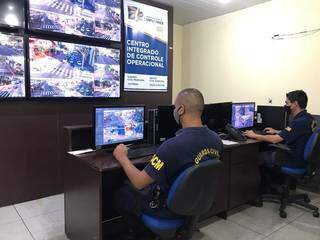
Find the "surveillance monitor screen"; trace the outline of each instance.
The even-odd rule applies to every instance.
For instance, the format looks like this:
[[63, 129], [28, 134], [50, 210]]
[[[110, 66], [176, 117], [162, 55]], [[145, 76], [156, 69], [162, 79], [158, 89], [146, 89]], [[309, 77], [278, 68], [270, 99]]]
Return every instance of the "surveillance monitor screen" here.
[[24, 0], [0, 0], [0, 10], [1, 8], [0, 15], [0, 25], [8, 26], [13, 27], [24, 27]]
[[95, 125], [95, 143], [96, 147], [106, 146], [116, 144], [129, 142], [143, 140], [144, 138], [144, 107], [97, 107], [94, 109]]
[[121, 4], [120, 0], [29, 0], [30, 21], [29, 25], [31, 29], [55, 32], [103, 39], [115, 41], [121, 41]]
[[0, 98], [25, 97], [25, 78], [24, 61], [24, 57], [23, 38], [19, 36], [15, 36], [2, 33], [0, 33]]
[[99, 98], [120, 97], [120, 50], [63, 42], [31, 38], [29, 39], [30, 65], [30, 87], [31, 97], [95, 97]]
[[254, 119], [255, 103], [234, 103], [232, 106], [232, 126], [238, 129], [249, 128], [254, 126]]

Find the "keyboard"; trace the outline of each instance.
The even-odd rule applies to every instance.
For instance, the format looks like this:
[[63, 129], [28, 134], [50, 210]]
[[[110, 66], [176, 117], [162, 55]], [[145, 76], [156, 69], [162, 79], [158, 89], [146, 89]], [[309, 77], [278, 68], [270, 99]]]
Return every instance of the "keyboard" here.
[[128, 149], [128, 158], [130, 159], [139, 158], [152, 155], [155, 154], [156, 151], [158, 147], [156, 146], [151, 146], [147, 147], [143, 147], [139, 148]]

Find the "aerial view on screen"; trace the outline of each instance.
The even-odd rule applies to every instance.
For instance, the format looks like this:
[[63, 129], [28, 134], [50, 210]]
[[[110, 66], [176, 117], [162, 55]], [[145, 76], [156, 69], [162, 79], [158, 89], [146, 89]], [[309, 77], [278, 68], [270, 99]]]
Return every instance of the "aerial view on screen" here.
[[24, 56], [23, 42], [23, 38], [18, 36], [14, 36], [0, 33], [0, 98], [15, 97], [24, 97], [25, 95]]
[[30, 28], [40, 30], [57, 32], [76, 35], [98, 38], [115, 41], [121, 41], [121, 5], [120, 0], [29, 0], [30, 16]]
[[255, 105], [250, 103], [248, 104], [233, 104], [232, 109], [232, 126], [234, 126], [236, 128], [243, 128], [252, 127], [254, 124], [254, 115]]
[[[134, 107], [136, 108], [110, 109], [112, 108], [103, 109], [103, 115], [101, 112], [101, 116], [103, 116], [103, 125], [99, 127], [96, 131], [103, 131], [103, 139], [102, 137], [103, 142], [98, 145], [105, 145], [136, 140], [143, 139], [144, 123], [144, 107]], [[98, 138], [95, 143], [99, 142], [99, 137]], [[100, 121], [97, 118], [96, 121]], [[98, 132], [97, 136], [99, 136]]]
[[30, 91], [32, 97], [120, 97], [120, 67], [119, 62], [120, 54], [119, 50], [56, 41], [31, 38], [29, 40], [30, 64]]

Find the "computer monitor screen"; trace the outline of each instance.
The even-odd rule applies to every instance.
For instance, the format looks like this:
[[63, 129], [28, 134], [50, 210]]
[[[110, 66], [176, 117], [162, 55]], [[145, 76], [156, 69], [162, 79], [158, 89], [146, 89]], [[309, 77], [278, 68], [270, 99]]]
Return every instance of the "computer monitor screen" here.
[[0, 10], [1, 8], [0, 15], [0, 25], [14, 27], [24, 27], [24, 21], [25, 17], [24, 12], [24, 0], [1, 0], [0, 3]]
[[287, 115], [285, 110], [283, 106], [257, 106], [257, 114], [260, 114], [262, 122], [261, 123], [261, 128], [263, 128], [270, 127], [279, 130], [285, 129], [287, 120]]
[[144, 138], [144, 107], [140, 106], [136, 106], [132, 107], [94, 107], [94, 114], [95, 144], [96, 148], [113, 145], [115, 144], [132, 142], [137, 141], [142, 141]]
[[170, 138], [174, 137], [176, 132], [179, 130], [179, 126], [176, 122], [174, 118], [173, 113], [175, 106], [173, 105], [166, 106], [162, 105], [164, 106], [158, 106], [157, 119], [157, 133], [158, 137], [157, 142], [161, 143], [165, 141]]
[[120, 50], [108, 48], [98, 47], [58, 41], [31, 38], [29, 39], [30, 73], [30, 87], [31, 97], [41, 98], [46, 97], [94, 97], [99, 98], [120, 97]]
[[25, 97], [25, 82], [24, 57], [23, 38], [19, 36], [10, 35], [8, 34], [0, 33], [0, 98]]
[[232, 106], [232, 126], [238, 129], [249, 128], [254, 126], [254, 117], [255, 107], [255, 103], [233, 103]]
[[230, 123], [232, 108], [232, 103], [230, 102], [226, 102], [224, 103], [206, 104], [203, 111], [202, 116], [202, 123], [208, 127], [210, 129], [217, 132], [222, 132], [225, 130], [225, 126], [229, 123]]
[[115, 41], [121, 41], [121, 0], [29, 0], [29, 11], [30, 17], [29, 25], [30, 29], [69, 34], [103, 39]]

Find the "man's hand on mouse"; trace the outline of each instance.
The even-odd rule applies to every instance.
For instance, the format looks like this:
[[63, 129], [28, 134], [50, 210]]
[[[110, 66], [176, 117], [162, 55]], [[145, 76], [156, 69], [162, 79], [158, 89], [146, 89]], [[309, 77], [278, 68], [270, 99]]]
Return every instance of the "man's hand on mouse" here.
[[114, 150], [113, 152], [113, 156], [120, 162], [124, 161], [123, 160], [128, 158], [128, 150], [127, 146], [123, 144], [119, 144]]
[[243, 135], [249, 138], [254, 138], [258, 135], [253, 131], [251, 130], [248, 130], [244, 132]]

